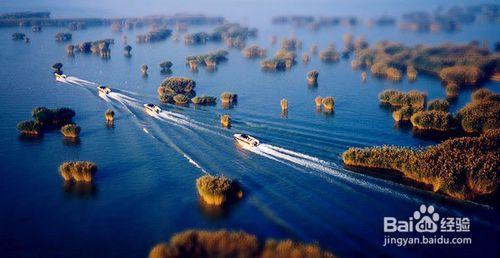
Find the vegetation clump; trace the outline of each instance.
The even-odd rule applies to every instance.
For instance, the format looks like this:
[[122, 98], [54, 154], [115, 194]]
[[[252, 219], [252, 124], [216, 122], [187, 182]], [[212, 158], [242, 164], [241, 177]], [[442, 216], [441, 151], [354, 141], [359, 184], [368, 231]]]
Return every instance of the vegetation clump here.
[[22, 135], [33, 136], [37, 136], [41, 134], [41, 128], [40, 124], [35, 122], [36, 121], [25, 121], [18, 123], [16, 127], [18, 130]]
[[114, 118], [115, 112], [111, 109], [107, 109], [105, 112], [105, 118], [107, 123], [112, 123], [114, 122]]
[[48, 129], [54, 126], [59, 127], [68, 124], [72, 123], [72, 119], [76, 114], [72, 109], [66, 108], [48, 109], [44, 107], [38, 107], [32, 110], [32, 116], [36, 123], [40, 124], [44, 129]]
[[342, 156], [344, 163], [349, 166], [395, 170], [400, 172], [407, 178], [432, 186], [434, 192], [440, 192], [458, 199], [472, 199], [479, 196], [490, 195], [495, 193], [500, 182], [500, 177], [498, 173], [498, 160], [500, 160], [500, 130], [494, 128], [477, 137], [466, 137], [451, 139], [425, 149], [417, 150], [406, 148], [388, 146], [365, 148], [349, 148]]
[[216, 97], [212, 96], [197, 96], [191, 99], [191, 101], [195, 104], [203, 104], [205, 105], [210, 104], [214, 104], [216, 101]]
[[315, 105], [317, 109], [320, 109], [322, 104], [322, 98], [321, 96], [317, 96], [314, 101], [315, 101]]
[[262, 69], [269, 71], [272, 71], [288, 69], [292, 67], [296, 62], [295, 60], [296, 56], [297, 55], [293, 52], [285, 50], [279, 50], [275, 55], [273, 58], [261, 61], [261, 65]]
[[227, 114], [225, 114], [221, 116], [221, 125], [224, 127], [229, 128], [231, 124], [231, 120], [229, 115]]
[[339, 61], [339, 54], [336, 50], [333, 44], [330, 44], [327, 49], [324, 50], [319, 53], [320, 60], [324, 62], [335, 62]]
[[427, 110], [432, 111], [430, 110], [444, 111], [448, 111], [449, 109], [449, 103], [447, 100], [435, 99], [429, 102], [427, 106]]
[[97, 170], [97, 167], [95, 163], [87, 161], [68, 161], [70, 162], [65, 162], [59, 166], [59, 171], [61, 175], [65, 181], [80, 182], [89, 183], [93, 181], [93, 177]]
[[173, 65], [174, 64], [170, 61], [164, 61], [160, 63], [160, 66], [162, 70], [160, 71], [163, 73], [169, 73], [171, 72], [171, 68]]
[[171, 36], [172, 32], [172, 30], [165, 28], [161, 27], [163, 28], [156, 28], [151, 30], [144, 34], [138, 34], [136, 38], [138, 43], [146, 43], [160, 41], [164, 40]]
[[252, 28], [244, 27], [236, 23], [228, 23], [216, 27], [211, 33], [203, 32], [199, 32], [187, 34], [184, 37], [184, 42], [186, 45], [190, 45], [205, 44], [210, 41], [217, 42], [223, 41], [228, 47], [242, 48], [246, 45], [246, 40], [251, 37], [255, 37], [257, 34], [257, 30]]
[[302, 48], [302, 41], [294, 37], [290, 37], [292, 38], [284, 38], [281, 43], [281, 49], [288, 51], [294, 51]]
[[393, 111], [392, 115], [393, 119], [397, 122], [405, 122], [410, 121], [411, 118], [414, 113], [421, 111], [423, 111], [423, 107], [420, 106], [404, 105], [402, 107], [394, 111]]
[[12, 33], [12, 40], [25, 40], [26, 35], [24, 33], [16, 32], [14, 33]]
[[191, 67], [189, 68], [193, 69], [197, 68], [197, 64], [202, 65], [207, 67], [208, 68], [215, 68], [218, 63], [228, 60], [227, 59], [228, 52], [224, 50], [218, 50], [204, 55], [200, 55], [190, 56], [186, 57], [186, 63]]
[[288, 109], [288, 100], [286, 99], [281, 99], [280, 104], [282, 111], [287, 111]]
[[459, 93], [459, 88], [457, 84], [452, 82], [451, 82], [446, 85], [445, 91], [447, 99], [452, 100], [456, 99], [458, 97]]
[[252, 46], [247, 47], [242, 50], [243, 56], [246, 58], [266, 57], [266, 49], [260, 47], [256, 45], [252, 45]]
[[178, 94], [182, 94], [189, 98], [195, 96], [194, 88], [196, 87], [196, 82], [192, 79], [180, 77], [168, 77], [161, 83], [157, 91], [159, 99], [164, 103], [173, 103], [174, 101], [173, 97]]
[[480, 133], [492, 129], [496, 129], [500, 128], [500, 99], [499, 94], [495, 94], [484, 90], [473, 92], [472, 101], [469, 103], [458, 112], [458, 118], [464, 131], [470, 133]]
[[78, 138], [79, 134], [80, 134], [81, 128], [78, 126], [74, 124], [69, 124], [62, 126], [60, 132], [65, 136], [63, 137], [74, 138]]
[[124, 45], [124, 54], [126, 57], [130, 57], [131, 56], [131, 52], [132, 48], [130, 45], [126, 45], [125, 47]]
[[498, 58], [488, 50], [473, 44], [461, 45], [446, 44], [434, 46], [417, 45], [413, 47], [408, 47], [399, 43], [387, 41], [383, 41], [376, 44], [371, 48], [360, 49], [355, 52], [355, 58], [353, 62], [358, 66], [370, 69], [374, 75], [385, 77], [391, 79], [399, 79], [405, 70], [409, 80], [415, 80], [418, 72], [425, 73], [440, 78], [446, 86], [451, 83], [455, 84], [459, 87], [469, 85], [476, 85], [488, 78], [494, 72]]
[[213, 257], [224, 258], [238, 257], [285, 258], [335, 258], [333, 253], [323, 250], [317, 244], [309, 244], [297, 243], [290, 240], [277, 241], [269, 238], [263, 245], [255, 236], [242, 231], [238, 232], [222, 230], [214, 231], [192, 230], [188, 230], [176, 234], [171, 237], [169, 242], [158, 244], [152, 248], [149, 254], [149, 258], [191, 258], [204, 257], [209, 258]]
[[307, 73], [307, 82], [309, 85], [313, 85], [317, 84], [317, 79], [319, 75], [319, 72], [316, 70], [312, 70]]
[[224, 104], [229, 104], [237, 102], [237, 94], [236, 94], [229, 92], [223, 92], [221, 95], [221, 102]]
[[148, 65], [146, 64], [142, 64], [141, 67], [141, 73], [143, 77], [145, 77], [149, 74], [147, 72], [148, 70]]
[[424, 93], [412, 90], [407, 92], [408, 93], [401, 92], [397, 90], [390, 89], [386, 90], [379, 94], [379, 99], [382, 104], [386, 104], [390, 105], [394, 107], [401, 107], [405, 105], [408, 105], [416, 107], [425, 107], [427, 95]]
[[174, 96], [173, 95], [173, 99], [176, 104], [178, 104], [183, 105], [188, 103], [189, 99], [186, 95], [182, 94], [178, 94]]
[[242, 197], [243, 193], [240, 187], [238, 182], [230, 179], [224, 176], [216, 176], [206, 175], [201, 177], [196, 180], [196, 184], [198, 192], [201, 198], [206, 204], [219, 206], [222, 205], [228, 201], [237, 199]]
[[410, 120], [413, 126], [418, 129], [424, 130], [447, 131], [454, 129], [456, 124], [453, 115], [449, 113], [444, 111], [434, 110], [428, 111], [419, 111], [412, 115]]
[[332, 112], [334, 108], [335, 100], [333, 97], [329, 96], [322, 98], [322, 103], [323, 107], [326, 112]]

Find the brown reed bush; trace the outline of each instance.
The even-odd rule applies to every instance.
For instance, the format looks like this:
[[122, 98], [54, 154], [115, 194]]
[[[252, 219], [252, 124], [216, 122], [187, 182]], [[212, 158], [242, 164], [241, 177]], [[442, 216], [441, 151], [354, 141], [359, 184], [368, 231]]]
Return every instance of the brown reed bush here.
[[237, 199], [242, 196], [243, 193], [239, 186], [239, 183], [224, 176], [218, 176], [204, 175], [196, 180], [196, 184], [199, 194], [202, 199], [206, 204], [219, 206], [224, 204], [229, 200], [233, 199]]
[[435, 99], [428, 102], [427, 109], [430, 110], [444, 111], [448, 111], [449, 109], [450, 104], [449, 103], [447, 100]]
[[227, 114], [225, 114], [221, 116], [221, 125], [224, 127], [229, 128], [231, 125], [231, 120], [229, 115]]
[[237, 102], [237, 94], [236, 94], [229, 92], [223, 92], [221, 95], [221, 102], [224, 103], [228, 104], [232, 103]]
[[458, 118], [464, 131], [470, 133], [478, 133], [486, 131], [492, 129], [496, 129], [500, 128], [500, 99], [497, 97], [496, 99], [494, 96], [499, 94], [493, 94], [488, 97], [483, 98], [479, 96], [475, 96], [476, 100], [469, 103], [463, 108], [458, 112]]
[[307, 73], [307, 82], [310, 86], [311, 85], [317, 84], [317, 79], [319, 75], [319, 72], [316, 70], [312, 70]]
[[93, 181], [93, 177], [97, 170], [97, 167], [95, 163], [87, 161], [68, 161], [70, 162], [65, 162], [59, 166], [59, 171], [61, 175], [65, 181], [84, 182], [88, 183]]
[[72, 138], [76, 138], [79, 136], [81, 129], [80, 127], [74, 124], [67, 124], [62, 127], [60, 131], [64, 136], [65, 137]]
[[488, 130], [478, 137], [464, 137], [447, 140], [437, 145], [418, 150], [389, 146], [362, 148], [350, 148], [341, 155], [345, 165], [352, 166], [395, 170], [400, 172], [406, 177], [433, 187], [433, 191], [442, 193], [458, 199], [472, 199], [479, 196], [494, 194], [497, 190], [500, 179], [498, 172], [498, 160], [500, 160], [500, 129]]
[[237, 232], [233, 231], [219, 230], [215, 231], [195, 230], [186, 230], [172, 236], [168, 242], [158, 244], [152, 248], [149, 254], [149, 258], [198, 258], [202, 257], [207, 258], [231, 258], [235, 257], [242, 258], [255, 258], [259, 257], [264, 258], [334, 258], [335, 256], [330, 252], [323, 250], [316, 244], [309, 244], [297, 243], [290, 240], [277, 241], [272, 239], [266, 241], [262, 245], [256, 236], [242, 231]]
[[433, 110], [429, 111], [420, 111], [412, 115], [410, 120], [413, 126], [418, 129], [424, 130], [447, 131], [454, 129], [456, 124], [453, 115], [445, 111]]
[[114, 116], [115, 114], [113, 110], [111, 109], [107, 109], [105, 112], [105, 118], [108, 123], [112, 123], [114, 120]]
[[282, 111], [288, 110], [288, 100], [286, 99], [282, 99], [280, 102], [280, 104]]
[[324, 108], [326, 112], [332, 112], [334, 108], [335, 103], [335, 99], [333, 97], [329, 96], [322, 98], [322, 102], [323, 108]]

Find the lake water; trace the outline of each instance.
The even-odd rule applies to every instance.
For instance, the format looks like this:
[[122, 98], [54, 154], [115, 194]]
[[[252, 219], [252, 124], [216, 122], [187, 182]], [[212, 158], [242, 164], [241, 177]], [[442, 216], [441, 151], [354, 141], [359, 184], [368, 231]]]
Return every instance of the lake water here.
[[[377, 94], [385, 89], [418, 90], [427, 92], [429, 99], [445, 97], [444, 87], [434, 78], [422, 75], [412, 84], [405, 79], [399, 83], [376, 79], [369, 74], [366, 83], [361, 82], [360, 71], [352, 71], [349, 59], [333, 64], [321, 63], [315, 55], [307, 65], [298, 62], [290, 71], [273, 73], [261, 71], [258, 60], [245, 60], [239, 50], [229, 49], [228, 61], [219, 65], [217, 72], [209, 72], [202, 68], [194, 74], [185, 65], [185, 56], [225, 48], [220, 44], [211, 43], [203, 46], [189, 46], [169, 40], [150, 44], [136, 44], [133, 39], [148, 28], [124, 32], [133, 48], [131, 58], [123, 57], [121, 35], [103, 27], [74, 32], [72, 43], [115, 37], [110, 60], [103, 60], [94, 55], [76, 54], [73, 58], [66, 55], [65, 44], [54, 42], [54, 34], [63, 29], [45, 27], [41, 33], [32, 33], [29, 28], [0, 28], [0, 117], [1, 193], [0, 198], [0, 251], [4, 257], [144, 257], [155, 243], [168, 240], [173, 233], [192, 228], [245, 230], [262, 238], [288, 238], [308, 242], [317, 242], [341, 256], [461, 256], [500, 255], [496, 246], [500, 230], [499, 212], [497, 208], [454, 200], [403, 185], [355, 173], [343, 168], [340, 156], [348, 147], [381, 145], [424, 146], [436, 144], [437, 140], [413, 135], [410, 129], [395, 128], [390, 111], [379, 106]], [[394, 27], [355, 28], [350, 30], [341, 26], [322, 29], [316, 32], [283, 26], [271, 26], [268, 19], [257, 23], [259, 37], [248, 41], [267, 48], [270, 56], [279, 47], [270, 45], [269, 38], [272, 33], [280, 38], [294, 34], [304, 41], [304, 51], [313, 43], [322, 51], [330, 42], [341, 47], [343, 34], [348, 31], [364, 36], [371, 43], [386, 39], [409, 44], [466, 43], [473, 39], [493, 43], [500, 40], [499, 25], [465, 25], [459, 33], [421, 33], [403, 32]], [[429, 247], [384, 247], [383, 216], [407, 218], [422, 204], [434, 205], [441, 216], [466, 217], [471, 218], [471, 232], [464, 235], [472, 238], [473, 245]], [[158, 103], [155, 90], [166, 76], [161, 74], [158, 64], [165, 59], [174, 62], [172, 75], [189, 77], [197, 81], [196, 94], [220, 95], [224, 90], [239, 94], [238, 104], [233, 109], [224, 109], [220, 105], [203, 107], [163, 105], [166, 115], [154, 119], [143, 112], [142, 103]], [[77, 114], [75, 121], [82, 129], [79, 142], [67, 142], [56, 130], [37, 139], [20, 138], [15, 127], [18, 121], [30, 119], [30, 111], [37, 106], [73, 108]], [[240, 180], [246, 196], [239, 202], [223, 210], [203, 208], [198, 199], [194, 180], [205, 173], [222, 174]], [[65, 188], [57, 170], [59, 164], [68, 160], [92, 160], [99, 166], [94, 186], [77, 193], [72, 189]], [[114, 92], [109, 98], [100, 97], [92, 84], [66, 84], [54, 81], [50, 66], [62, 61], [66, 75], [110, 86]], [[234, 145], [232, 133], [251, 133], [264, 143], [252, 152]], [[335, 114], [327, 115], [315, 111], [314, 98], [319, 95], [336, 97]], [[305, 74], [312, 69], [319, 69], [319, 86], [312, 88], [306, 85]], [[455, 112], [466, 104], [473, 89], [464, 89], [451, 109]], [[102, 114], [110, 107], [116, 111], [114, 128], [107, 128]], [[228, 113], [233, 120], [233, 127], [225, 130], [219, 126], [219, 115]], [[32, 43], [11, 41], [10, 34], [17, 31], [27, 33]], [[279, 102], [283, 97], [290, 101], [287, 118], [281, 114]], [[141, 78], [140, 69], [141, 64], [149, 64], [149, 77]], [[500, 84], [489, 82], [483, 86], [499, 92]], [[189, 31], [212, 30], [207, 27], [192, 27]]]

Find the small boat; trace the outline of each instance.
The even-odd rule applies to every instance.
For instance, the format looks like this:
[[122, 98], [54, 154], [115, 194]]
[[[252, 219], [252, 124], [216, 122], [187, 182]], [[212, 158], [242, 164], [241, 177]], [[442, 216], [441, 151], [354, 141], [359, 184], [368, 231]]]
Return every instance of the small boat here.
[[64, 74], [62, 74], [54, 73], [55, 79], [58, 80], [65, 80], [67, 76]]
[[103, 86], [98, 86], [97, 88], [100, 93], [109, 94], [111, 91], [109, 87]]
[[143, 105], [146, 111], [151, 112], [158, 114], [163, 111], [162, 110], [159, 106], [158, 106], [154, 104], [148, 103]]
[[241, 144], [244, 145], [255, 147], [259, 145], [261, 143], [257, 139], [249, 135], [245, 134], [234, 134], [233, 136], [236, 141]]

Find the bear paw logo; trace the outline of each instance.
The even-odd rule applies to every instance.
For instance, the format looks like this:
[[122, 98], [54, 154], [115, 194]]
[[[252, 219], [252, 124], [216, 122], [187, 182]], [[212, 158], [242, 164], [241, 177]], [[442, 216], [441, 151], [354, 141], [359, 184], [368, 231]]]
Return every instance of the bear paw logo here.
[[421, 205], [419, 210], [415, 211], [413, 215], [414, 219], [419, 222], [415, 223], [415, 228], [417, 232], [428, 232], [432, 233], [436, 232], [438, 228], [439, 214], [434, 212], [436, 211], [432, 205], [427, 206], [423, 205]]

